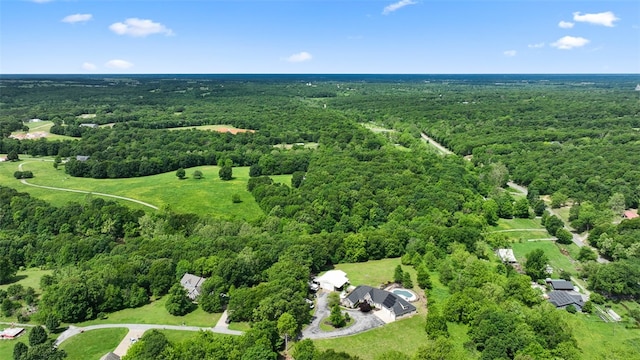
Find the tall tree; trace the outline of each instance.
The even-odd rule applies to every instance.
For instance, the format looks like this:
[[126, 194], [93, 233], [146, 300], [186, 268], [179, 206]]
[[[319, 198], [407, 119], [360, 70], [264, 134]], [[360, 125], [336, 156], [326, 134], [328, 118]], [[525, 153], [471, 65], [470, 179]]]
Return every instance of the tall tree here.
[[526, 274], [530, 276], [534, 280], [542, 279], [546, 277], [546, 273], [545, 272], [548, 261], [548, 257], [547, 257], [542, 249], [536, 249], [529, 252], [526, 256], [526, 260], [524, 266]]
[[168, 298], [165, 306], [167, 310], [171, 315], [178, 316], [182, 316], [188, 313], [192, 310], [193, 305], [190, 299], [188, 298], [186, 289], [185, 289], [178, 283], [174, 284], [169, 291]]
[[45, 330], [42, 326], [33, 326], [29, 332], [29, 344], [30, 346], [34, 346], [42, 344], [46, 342], [48, 337], [48, 336]]
[[284, 337], [285, 341], [285, 352], [288, 348], [288, 343], [289, 339], [294, 338], [296, 334], [298, 329], [298, 325], [293, 315], [285, 311], [279, 318], [277, 324], [279, 335]]
[[225, 160], [219, 171], [219, 175], [220, 179], [226, 181], [231, 180], [233, 179], [233, 175], [232, 170], [233, 164], [232, 160], [228, 159], [226, 160]]

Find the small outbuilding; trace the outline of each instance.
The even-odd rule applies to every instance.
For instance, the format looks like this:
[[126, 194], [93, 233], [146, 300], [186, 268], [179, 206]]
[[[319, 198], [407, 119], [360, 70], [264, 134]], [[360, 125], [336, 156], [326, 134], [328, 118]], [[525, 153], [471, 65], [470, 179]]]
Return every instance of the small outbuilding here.
[[639, 217], [637, 211], [630, 210], [626, 210], [623, 215], [623, 218], [628, 219], [634, 219]]
[[14, 339], [23, 334], [24, 330], [24, 328], [17, 327], [13, 327], [11, 328], [7, 328], [3, 330], [0, 334], [0, 338], [5, 339]]
[[342, 289], [344, 285], [349, 282], [345, 272], [341, 270], [331, 270], [314, 280], [319, 284], [320, 288], [324, 289], [328, 291], [337, 291]]
[[497, 249], [497, 254], [503, 263], [512, 265], [517, 264], [517, 260], [512, 249]]

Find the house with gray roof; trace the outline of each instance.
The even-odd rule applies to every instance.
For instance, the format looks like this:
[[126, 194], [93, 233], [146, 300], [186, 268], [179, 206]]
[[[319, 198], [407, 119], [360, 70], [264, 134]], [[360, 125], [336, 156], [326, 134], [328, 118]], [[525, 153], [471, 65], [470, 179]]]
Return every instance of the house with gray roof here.
[[416, 307], [394, 293], [364, 285], [361, 285], [357, 287], [343, 299], [343, 304], [353, 308], [357, 306], [361, 303], [367, 302], [373, 307], [383, 312], [385, 318], [388, 318], [393, 321], [401, 317], [411, 315], [417, 311]]
[[549, 301], [557, 308], [563, 309], [572, 304], [578, 311], [582, 311], [585, 301], [582, 295], [574, 291], [561, 291], [555, 290], [548, 293]]
[[195, 300], [201, 293], [202, 291], [201, 287], [206, 279], [189, 273], [185, 273], [180, 282], [183, 288], [187, 289], [188, 296], [191, 300]]
[[559, 279], [561, 280], [546, 279], [546, 282], [554, 289], [552, 290], [568, 291], [572, 291], [574, 290], [574, 286], [572, 282], [570, 281]]

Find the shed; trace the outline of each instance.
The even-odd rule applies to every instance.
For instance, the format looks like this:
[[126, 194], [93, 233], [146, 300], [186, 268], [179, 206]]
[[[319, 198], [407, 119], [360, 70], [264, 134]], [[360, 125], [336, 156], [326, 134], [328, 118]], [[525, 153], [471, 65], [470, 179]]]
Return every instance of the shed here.
[[76, 158], [77, 161], [81, 161], [82, 162], [87, 161], [90, 157], [91, 156], [77, 155]]
[[345, 284], [349, 282], [345, 272], [341, 270], [330, 270], [315, 280], [320, 284], [320, 288], [330, 291], [335, 291], [341, 289]]
[[638, 218], [639, 216], [637, 212], [638, 211], [628, 210], [624, 212], [623, 217], [626, 219], [631, 219]]
[[512, 249], [499, 249], [498, 248], [497, 253], [503, 263], [508, 264], [516, 264], [517, 260]]
[[7, 328], [3, 330], [0, 334], [0, 338], [7, 339], [13, 339], [19, 336], [24, 332], [24, 328], [17, 327], [13, 327], [11, 328]]

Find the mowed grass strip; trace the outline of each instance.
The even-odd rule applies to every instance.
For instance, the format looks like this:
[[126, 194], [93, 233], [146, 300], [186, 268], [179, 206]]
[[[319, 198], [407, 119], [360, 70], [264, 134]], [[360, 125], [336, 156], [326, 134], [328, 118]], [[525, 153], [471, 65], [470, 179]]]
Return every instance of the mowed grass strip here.
[[[36, 188], [24, 185], [14, 178], [13, 174], [18, 168], [19, 163], [24, 163], [23, 170], [31, 170], [36, 177], [28, 180], [31, 184], [105, 193], [127, 197], [143, 201], [161, 208], [168, 206], [173, 212], [207, 214], [228, 218], [240, 218], [250, 221], [259, 218], [263, 213], [246, 187], [249, 176], [249, 167], [233, 167], [234, 180], [224, 181], [219, 179], [217, 166], [203, 166], [186, 169], [187, 179], [179, 180], [173, 172], [143, 177], [119, 179], [96, 179], [71, 177], [65, 173], [63, 168], [56, 170], [48, 159], [25, 157], [21, 162], [15, 163], [0, 163], [0, 180], [21, 191], [28, 192], [58, 205], [67, 201], [83, 201], [88, 195]], [[272, 176], [274, 181], [290, 185], [291, 175]], [[153, 209], [128, 201], [120, 202], [134, 208]], [[202, 171], [204, 178], [195, 180], [192, 175], [195, 170]], [[234, 204], [231, 197], [237, 193], [242, 201]]]
[[512, 218], [514, 219], [499, 219], [497, 226], [489, 227], [488, 230], [489, 232], [494, 231], [516, 229], [544, 229], [540, 222], [540, 218], [528, 219]]
[[597, 315], [575, 314], [571, 315], [567, 313], [566, 317], [575, 337], [585, 359], [640, 359], [640, 331], [637, 329], [627, 329], [623, 323], [604, 323]]
[[72, 337], [65, 341], [60, 345], [60, 349], [64, 350], [67, 354], [67, 360], [98, 360], [107, 353], [113, 351], [128, 333], [128, 328], [109, 328], [107, 329], [98, 329], [85, 332]]
[[165, 306], [167, 296], [139, 308], [127, 309], [122, 310], [109, 314], [107, 319], [101, 320], [92, 320], [76, 324], [75, 325], [80, 327], [92, 325], [105, 324], [151, 324], [174, 325], [180, 325], [204, 327], [214, 327], [222, 314], [220, 313], [209, 314], [205, 312], [199, 307], [190, 313], [184, 316], [174, 316], [168, 313]]

